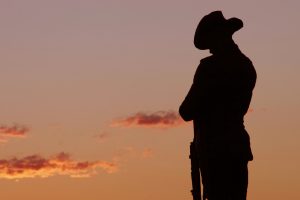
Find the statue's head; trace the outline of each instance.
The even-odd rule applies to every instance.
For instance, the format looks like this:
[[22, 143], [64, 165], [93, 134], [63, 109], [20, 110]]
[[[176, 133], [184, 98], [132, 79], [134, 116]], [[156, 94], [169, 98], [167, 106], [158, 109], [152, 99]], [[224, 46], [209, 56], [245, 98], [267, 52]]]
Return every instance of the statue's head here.
[[221, 11], [215, 11], [203, 17], [199, 23], [195, 33], [194, 42], [195, 47], [201, 50], [209, 49], [213, 48], [216, 44], [222, 42], [226, 40], [232, 40], [232, 36], [235, 32], [243, 27], [243, 23], [241, 19], [235, 18], [225, 19]]

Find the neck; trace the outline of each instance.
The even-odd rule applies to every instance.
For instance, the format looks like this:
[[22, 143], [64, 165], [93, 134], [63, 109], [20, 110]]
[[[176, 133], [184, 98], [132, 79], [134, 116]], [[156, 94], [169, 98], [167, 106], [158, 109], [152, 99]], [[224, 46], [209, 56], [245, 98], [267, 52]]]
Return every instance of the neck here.
[[229, 53], [227, 52], [232, 52], [234, 50], [238, 49], [238, 46], [233, 42], [235, 41], [232, 40], [228, 41], [221, 43], [210, 49], [210, 53], [212, 53], [214, 55], [221, 55]]

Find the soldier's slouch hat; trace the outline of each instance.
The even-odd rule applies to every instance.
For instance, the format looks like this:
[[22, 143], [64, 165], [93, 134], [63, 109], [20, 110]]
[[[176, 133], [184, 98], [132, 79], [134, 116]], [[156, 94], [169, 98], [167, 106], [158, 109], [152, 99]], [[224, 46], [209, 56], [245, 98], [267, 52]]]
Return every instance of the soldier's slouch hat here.
[[207, 15], [202, 18], [197, 27], [195, 34], [194, 41], [194, 45], [199, 49], [204, 50], [209, 48], [209, 41], [211, 41], [215, 37], [228, 36], [232, 36], [234, 32], [235, 32], [242, 28], [243, 24], [242, 20], [234, 17], [234, 18], [225, 19], [221, 11], [214, 11]]

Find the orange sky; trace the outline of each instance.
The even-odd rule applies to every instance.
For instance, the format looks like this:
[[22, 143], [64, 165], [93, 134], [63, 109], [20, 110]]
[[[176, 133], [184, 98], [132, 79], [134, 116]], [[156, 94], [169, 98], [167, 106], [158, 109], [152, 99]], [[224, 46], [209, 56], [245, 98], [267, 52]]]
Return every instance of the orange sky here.
[[254, 160], [249, 165], [250, 177], [248, 199], [263, 200], [300, 199], [299, 113], [300, 109], [299, 68], [300, 2], [295, 0], [240, 1], [236, 0], [221, 1], [201, 0], [184, 1], [172, 0], [84, 0], [0, 0], [0, 13], [1, 34], [0, 41], [0, 174], [1, 198], [9, 200], [29, 199], [34, 200], [66, 199], [79, 200], [108, 200], [125, 199], [156, 200], [171, 199], [175, 200], [192, 199], [190, 178], [189, 145], [193, 135], [191, 123], [183, 123], [176, 114], [179, 106], [191, 84], [194, 73], [200, 59], [207, 56], [208, 52], [195, 49], [192, 42], [195, 29], [201, 17], [215, 10], [222, 10], [225, 18], [238, 17], [244, 21], [244, 28], [235, 34], [234, 38], [242, 50], [254, 63], [258, 76], [250, 111], [245, 118], [245, 124], [251, 138]]

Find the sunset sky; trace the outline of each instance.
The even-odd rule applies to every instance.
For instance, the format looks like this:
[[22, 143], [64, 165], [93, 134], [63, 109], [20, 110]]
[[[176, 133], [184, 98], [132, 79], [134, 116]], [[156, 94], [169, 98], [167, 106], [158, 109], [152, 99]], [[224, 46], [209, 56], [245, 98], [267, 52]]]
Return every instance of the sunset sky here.
[[248, 200], [265, 200], [300, 199], [300, 69], [299, 65], [300, 31], [300, 0], [225, 0], [146, 0], [0, 0], [0, 92], [0, 175], [1, 199], [10, 200], [119, 200], [184, 200], [192, 199], [190, 175], [189, 144], [193, 137], [192, 124], [183, 122], [178, 116], [177, 111], [191, 84], [199, 60], [209, 55], [209, 51], [199, 51], [193, 45], [194, 31], [200, 19], [212, 11], [221, 9], [226, 18], [237, 17], [243, 20], [244, 28], [234, 34], [234, 38], [239, 47], [252, 61], [257, 71], [258, 77], [250, 109], [245, 118], [245, 124], [251, 138], [254, 160], [249, 163], [249, 179]]

